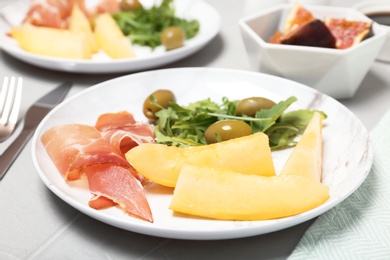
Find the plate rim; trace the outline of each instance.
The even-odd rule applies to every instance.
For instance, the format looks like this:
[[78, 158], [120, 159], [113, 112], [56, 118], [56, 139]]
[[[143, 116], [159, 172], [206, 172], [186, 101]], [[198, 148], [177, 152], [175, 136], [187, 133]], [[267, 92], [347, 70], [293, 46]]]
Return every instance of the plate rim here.
[[[255, 72], [234, 69], [212, 68], [196, 68], [172, 68], [148, 71], [126, 75], [111, 79], [92, 86], [79, 92], [67, 99], [51, 111], [42, 121], [37, 128], [32, 139], [31, 153], [34, 166], [39, 176], [44, 183], [50, 190], [64, 201], [79, 211], [104, 223], [130, 231], [142, 234], [159, 237], [189, 240], [216, 240], [240, 238], [264, 234], [280, 230], [294, 226], [314, 218], [322, 214], [331, 209], [349, 197], [364, 181], [368, 175], [372, 166], [374, 153], [370, 137], [367, 130], [359, 119], [351, 111], [338, 101], [331, 97], [321, 93], [314, 89], [297, 82], [271, 75]], [[201, 231], [194, 232], [193, 230], [172, 230], [171, 228], [155, 227], [152, 224], [141, 221], [134, 223], [103, 214], [69, 197], [49, 181], [45, 174], [39, 166], [36, 151], [36, 147], [39, 140], [38, 135], [45, 124], [52, 114], [55, 114], [57, 110], [81, 96], [86, 94], [91, 91], [95, 91], [100, 88], [104, 88], [116, 81], [119, 81], [134, 77], [146, 77], [151, 74], [169, 72], [183, 72], [181, 71], [200, 73], [204, 71], [212, 72], [237, 73], [245, 75], [256, 75], [287, 83], [293, 83], [304, 90], [323, 95], [340, 105], [342, 109], [358, 123], [364, 132], [367, 138], [367, 144], [366, 158], [367, 162], [362, 170], [364, 172], [363, 176], [354, 188], [343, 194], [343, 198], [338, 200], [333, 200], [313, 209], [294, 216], [268, 221], [249, 221], [252, 222], [272, 222], [267, 228], [259, 232], [259, 227], [255, 228], [248, 226], [241, 227], [237, 226], [235, 230], [223, 230]], [[296, 221], [291, 222], [292, 219]]]
[[[52, 70], [70, 72], [81, 74], [115, 73], [128, 72], [135, 72], [149, 68], [153, 68], [175, 62], [190, 56], [201, 49], [215, 38], [221, 30], [221, 17], [217, 10], [212, 5], [205, 1], [201, 0], [195, 2], [193, 8], [205, 8], [209, 12], [214, 14], [208, 19], [212, 19], [216, 26], [208, 29], [209, 33], [200, 38], [199, 42], [192, 46], [185, 46], [176, 49], [153, 55], [141, 57], [121, 59], [101, 60], [93, 60], [71, 59], [53, 57], [36, 54], [25, 51], [18, 46], [11, 46], [4, 41], [0, 41], [0, 49], [15, 58], [19, 60], [35, 66]], [[5, 9], [22, 4], [28, 4], [26, 0], [20, 0], [5, 6], [0, 9], [0, 15]], [[0, 37], [5, 39], [6, 35], [1, 35]], [[108, 69], [107, 70], [107, 65], [111, 65]], [[94, 70], [90, 70], [92, 65]]]

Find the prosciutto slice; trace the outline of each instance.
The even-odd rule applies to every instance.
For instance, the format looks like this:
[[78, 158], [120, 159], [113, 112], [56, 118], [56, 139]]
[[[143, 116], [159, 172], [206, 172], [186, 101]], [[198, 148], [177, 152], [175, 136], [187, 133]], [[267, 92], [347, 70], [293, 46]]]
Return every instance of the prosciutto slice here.
[[41, 138], [43, 144], [49, 155], [60, 172], [66, 180], [75, 180], [79, 179], [84, 170], [87, 166], [99, 164], [108, 164], [119, 165], [125, 167], [129, 167], [129, 164], [123, 156], [93, 127], [88, 125], [76, 124], [68, 124], [70, 125], [55, 126], [44, 133]]
[[90, 207], [99, 210], [109, 208], [117, 205], [118, 204], [111, 199], [104, 196], [95, 195], [90, 199], [88, 204], [89, 204]]
[[27, 22], [37, 26], [42, 26], [55, 28], [66, 29], [68, 25], [68, 19], [71, 13], [74, 4], [76, 4], [85, 12], [84, 0], [31, 0], [29, 9], [23, 22]]
[[122, 111], [117, 113], [112, 113], [102, 114], [98, 119], [94, 127], [99, 131], [100, 131], [104, 138], [110, 142], [118, 151], [124, 154], [133, 147], [137, 146], [142, 143], [153, 143], [154, 141], [153, 126], [149, 124], [140, 122], [136, 122], [132, 114], [131, 114], [126, 111]]
[[68, 29], [69, 20], [73, 6], [77, 4], [79, 7], [88, 17], [103, 13], [114, 13], [120, 11], [120, 1], [116, 0], [98, 0], [93, 1], [91, 6], [91, 1], [79, 0], [30, 0], [30, 6], [25, 17], [23, 21], [37, 26], [52, 27], [50, 28]]
[[95, 208], [103, 208], [112, 205], [111, 202], [116, 203], [128, 214], [150, 222], [153, 222], [152, 214], [148, 203], [144, 193], [143, 187], [126, 168], [116, 166], [96, 166], [87, 168], [85, 172], [86, 172], [88, 179], [90, 191], [95, 197], [90, 200], [89, 205]]
[[153, 129], [149, 124], [136, 122], [132, 114], [125, 111], [116, 113], [101, 115], [94, 126], [79, 124], [72, 124], [56, 126], [46, 131], [41, 137], [41, 141], [52, 160], [64, 178], [69, 181], [76, 180], [83, 174], [87, 174], [89, 187], [93, 196], [89, 202], [89, 206], [96, 209], [102, 209], [118, 205], [127, 213], [147, 221], [154, 221], [142, 187], [149, 181], [137, 172], [125, 159], [124, 153], [133, 147], [144, 142], [154, 142]]
[[119, 111], [121, 112], [113, 113], [106, 113], [99, 116], [95, 124], [95, 128], [99, 131], [106, 131], [106, 130], [122, 128], [128, 126], [130, 126], [137, 123], [132, 114], [126, 111]]

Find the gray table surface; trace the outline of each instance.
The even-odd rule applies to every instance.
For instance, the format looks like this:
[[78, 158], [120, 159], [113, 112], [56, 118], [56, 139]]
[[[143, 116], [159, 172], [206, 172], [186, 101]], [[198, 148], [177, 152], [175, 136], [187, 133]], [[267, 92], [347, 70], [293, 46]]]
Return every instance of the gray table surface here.
[[[42, 183], [33, 166], [30, 152], [31, 140], [22, 152], [0, 184], [0, 259], [208, 259], [284, 259], [289, 256], [313, 220], [278, 232], [246, 238], [214, 241], [193, 241], [158, 238], [125, 231], [100, 222], [81, 213], [64, 202], [55, 195]], [[203, 49], [186, 59], [163, 67], [163, 68], [186, 67], [213, 67], [246, 70], [251, 70], [240, 34], [237, 22], [243, 15], [261, 8], [259, 3], [272, 4], [272, 0], [258, 0], [257, 5], [251, 0], [232, 0], [228, 1], [218, 0], [206, 0], [221, 13], [222, 24], [220, 33]], [[32, 66], [19, 61], [0, 50], [0, 79], [7, 75], [23, 76], [24, 86], [22, 113], [40, 97], [55, 87], [59, 82], [70, 80], [75, 84], [68, 96], [72, 95], [98, 83], [125, 74], [91, 75], [82, 75], [52, 71]], [[353, 98], [339, 101], [355, 113], [369, 131], [374, 127], [389, 107], [390, 93], [390, 63], [375, 62]], [[331, 5], [350, 6], [358, 1], [352, 0], [331, 1]], [[13, 2], [12, 0], [0, 0], [0, 8]], [[0, 154], [5, 148], [14, 137], [7, 142], [0, 143]]]

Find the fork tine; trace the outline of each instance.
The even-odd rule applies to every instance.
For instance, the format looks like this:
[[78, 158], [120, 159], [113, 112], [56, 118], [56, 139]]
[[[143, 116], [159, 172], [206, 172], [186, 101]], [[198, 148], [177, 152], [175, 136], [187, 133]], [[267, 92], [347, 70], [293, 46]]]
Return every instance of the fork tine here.
[[[6, 125], [8, 122], [9, 118], [12, 108], [14, 101], [14, 94], [15, 82], [15, 78], [13, 77], [11, 77], [10, 84], [6, 86], [6, 91], [7, 91], [6, 95], [6, 99], [4, 105], [2, 113], [0, 120], [0, 124], [2, 125]], [[3, 83], [3, 87], [4, 89], [4, 85]]]
[[3, 112], [6, 99], [8, 90], [8, 85], [9, 87], [8, 82], [8, 77], [4, 77], [3, 84], [1, 91], [0, 98], [0, 114], [4, 113]]
[[[0, 121], [0, 125], [6, 125], [8, 121], [9, 115], [11, 112], [12, 105], [14, 100], [13, 98], [15, 85], [15, 79], [16, 78], [12, 77], [11, 78], [10, 84], [6, 85], [5, 88], [5, 93], [4, 95], [6, 96], [3, 108], [3, 111], [1, 115]], [[4, 90], [4, 86], [3, 84], [3, 88]]]
[[17, 80], [17, 85], [15, 86], [16, 81], [15, 77], [11, 77], [10, 84], [7, 76], [4, 79], [3, 86], [0, 98], [0, 110], [1, 114], [0, 123], [2, 125], [11, 124], [15, 124], [17, 121], [19, 113], [21, 103], [22, 89], [22, 82], [23, 84], [22, 78], [19, 77]]
[[16, 125], [18, 118], [21, 105], [22, 89], [23, 82], [22, 78], [19, 77], [17, 81], [17, 85], [16, 88], [14, 101], [11, 113], [9, 118], [9, 122]]

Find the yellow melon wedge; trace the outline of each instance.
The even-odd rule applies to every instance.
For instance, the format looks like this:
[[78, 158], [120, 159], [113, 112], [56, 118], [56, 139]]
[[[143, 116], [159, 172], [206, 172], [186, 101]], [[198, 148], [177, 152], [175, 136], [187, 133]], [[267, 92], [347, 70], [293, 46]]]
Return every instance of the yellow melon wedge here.
[[179, 174], [182, 166], [185, 162], [184, 149], [172, 146], [168, 146], [161, 144], [151, 144], [145, 143], [131, 149], [125, 155], [127, 160], [137, 171], [137, 172], [154, 182], [169, 187], [175, 187], [177, 180]]
[[96, 53], [99, 49], [95, 38], [92, 29], [91, 25], [88, 19], [84, 13], [81, 10], [77, 4], [74, 4], [71, 14], [70, 20], [69, 23], [69, 30], [73, 32], [77, 32], [85, 34], [89, 42], [91, 50], [92, 53]]
[[223, 142], [203, 146], [191, 147], [185, 148], [186, 162], [198, 165], [207, 165], [211, 167], [216, 167], [228, 169], [246, 174], [252, 174], [264, 176], [275, 176], [275, 172], [273, 162], [268, 136], [265, 134], [260, 132], [251, 135], [233, 139]]
[[140, 174], [153, 181], [164, 186], [175, 187], [182, 167], [186, 163], [223, 168], [238, 171], [244, 174], [252, 174], [266, 176], [274, 176], [275, 172], [271, 152], [269, 145], [268, 136], [262, 133], [257, 133], [252, 135], [238, 138], [227, 141], [214, 144], [196, 147], [180, 148], [158, 144], [142, 144], [132, 149], [126, 153], [126, 158], [129, 162]]
[[322, 117], [319, 112], [315, 112], [311, 120], [305, 130], [301, 138], [288, 159], [280, 174], [281, 175], [297, 175], [314, 180], [321, 183], [322, 171]]
[[130, 58], [135, 56], [133, 48], [131, 43], [129, 39], [125, 37], [121, 30], [115, 21], [109, 13], [105, 13], [96, 17], [94, 21], [95, 24], [94, 29], [95, 38], [99, 47], [109, 56], [114, 59], [126, 58]]
[[328, 188], [313, 179], [295, 175], [289, 175], [269, 177], [243, 174], [228, 170], [205, 166], [183, 165], [170, 205], [170, 209], [182, 213], [209, 218], [225, 220], [262, 220], [279, 218], [296, 215], [314, 208], [324, 203], [329, 197]]
[[10, 32], [13, 38], [17, 40], [21, 48], [29, 52], [40, 55], [73, 59], [91, 59], [91, 51], [90, 46], [85, 34], [72, 32], [68, 30], [59, 29], [44, 27], [39, 27], [26, 23], [17, 27], [13, 27]]

